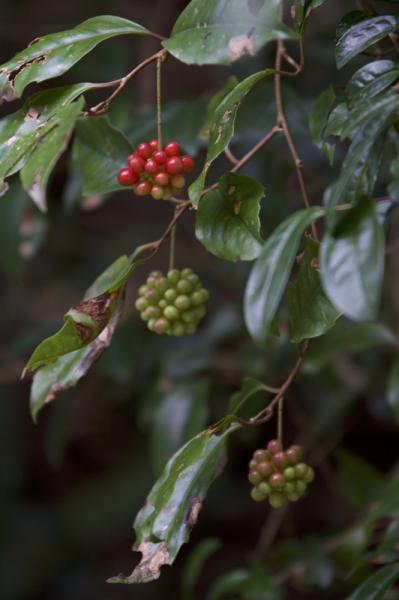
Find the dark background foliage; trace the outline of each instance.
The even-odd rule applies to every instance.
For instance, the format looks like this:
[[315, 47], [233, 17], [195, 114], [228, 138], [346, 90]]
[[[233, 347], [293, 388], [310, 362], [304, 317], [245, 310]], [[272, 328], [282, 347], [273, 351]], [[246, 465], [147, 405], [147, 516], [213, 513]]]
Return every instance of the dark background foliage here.
[[[362, 554], [361, 530], [343, 536], [340, 553], [335, 553], [334, 540], [361, 517], [364, 508], [383, 487], [383, 478], [397, 462], [397, 434], [384, 392], [389, 364], [396, 358], [385, 329], [341, 323], [338, 332], [314, 344], [303, 372], [287, 397], [286, 439], [304, 443], [317, 467], [317, 479], [306, 498], [283, 517], [250, 501], [246, 465], [254, 449], [274, 435], [274, 424], [241, 433], [229, 443], [231, 459], [224, 474], [212, 488], [191, 539], [172, 568], [165, 568], [159, 582], [133, 587], [106, 585], [105, 577], [130, 571], [137, 557], [131, 553], [133, 519], [154, 480], [176, 444], [224, 414], [230, 394], [238, 388], [243, 375], [264, 376], [278, 384], [292, 365], [295, 354], [289, 342], [276, 338], [260, 351], [250, 340], [243, 327], [241, 305], [248, 267], [216, 260], [194, 239], [192, 214], [185, 215], [178, 230], [178, 266], [193, 266], [213, 295], [204, 327], [196, 338], [171, 341], [148, 335], [133, 307], [135, 294], [150, 267], [137, 271], [130, 282], [124, 317], [113, 344], [87, 378], [42, 412], [35, 427], [29, 415], [29, 381], [19, 381], [20, 372], [34, 345], [57, 328], [64, 312], [79, 301], [89, 282], [116, 257], [160, 235], [171, 217], [171, 207], [120, 191], [106, 198], [92, 197], [79, 201], [77, 173], [69, 174], [67, 155], [61, 161], [51, 181], [49, 216], [40, 216], [20, 190], [14, 189], [11, 202], [3, 203], [0, 227], [1, 342], [0, 357], [0, 472], [1, 498], [0, 577], [1, 597], [8, 600], [95, 600], [181, 598], [181, 587], [188, 560], [197, 544], [207, 537], [217, 537], [221, 544], [199, 577], [194, 598], [203, 598], [219, 576], [263, 562], [280, 577], [280, 592], [239, 598], [340, 599], [365, 575], [361, 567], [348, 583], [343, 576]], [[69, 28], [96, 14], [113, 14], [129, 18], [166, 36], [186, 2], [177, 0], [91, 0], [86, 2], [1, 0], [0, 64], [38, 35]], [[334, 60], [334, 32], [340, 19], [356, 2], [333, 0], [313, 14], [306, 47], [307, 66], [293, 88], [286, 89], [288, 115], [304, 164], [312, 198], [318, 203], [333, 173], [309, 137], [307, 121], [311, 101], [331, 82], [340, 87], [354, 69], [354, 64], [337, 73]], [[201, 161], [204, 142], [198, 138], [208, 98], [221, 87], [232, 70], [239, 78], [274, 61], [272, 44], [253, 60], [242, 60], [231, 70], [223, 67], [188, 67], [170, 58], [164, 68], [165, 129]], [[295, 177], [283, 139], [258, 155], [244, 171], [266, 185], [262, 217], [265, 234], [300, 204]], [[118, 77], [159, 47], [154, 40], [119, 38], [104, 43], [63, 77], [61, 82], [102, 81]], [[111, 111], [113, 122], [123, 128], [132, 142], [154, 136], [155, 69], [151, 66], [129, 85]], [[263, 84], [242, 104], [233, 151], [241, 156], [273, 122], [273, 96], [270, 83]], [[381, 320], [397, 330], [399, 299], [395, 246], [387, 258], [386, 299]], [[162, 269], [168, 264], [166, 247], [150, 265]], [[175, 424], [175, 415], [189, 413], [191, 426]], [[290, 573], [289, 565], [303, 558], [307, 560]], [[394, 219], [389, 235], [393, 241], [398, 225]], [[226, 167], [222, 160], [211, 176]], [[1, 107], [4, 115], [17, 105]]]

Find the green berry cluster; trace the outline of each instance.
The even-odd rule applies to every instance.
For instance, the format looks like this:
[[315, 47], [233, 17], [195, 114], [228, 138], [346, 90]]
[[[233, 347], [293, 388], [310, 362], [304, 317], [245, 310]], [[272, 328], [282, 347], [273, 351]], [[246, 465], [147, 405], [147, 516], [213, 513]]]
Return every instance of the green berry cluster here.
[[281, 508], [287, 501], [296, 502], [305, 493], [307, 486], [314, 478], [314, 472], [312, 468], [301, 461], [303, 456], [302, 448], [296, 444], [283, 451], [281, 444], [276, 440], [271, 440], [268, 444], [266, 449], [259, 449], [255, 451], [252, 459], [249, 464], [249, 481], [254, 486], [251, 492], [252, 499], [256, 501], [268, 500], [272, 508]]
[[197, 275], [188, 267], [182, 270], [172, 269], [165, 275], [159, 271], [151, 272], [145, 284], [139, 288], [139, 297], [136, 301], [135, 305], [143, 320], [147, 322], [148, 329], [158, 334], [165, 334], [175, 336], [180, 336], [194, 333], [200, 321], [206, 313], [204, 303], [209, 299], [209, 292], [203, 287]]

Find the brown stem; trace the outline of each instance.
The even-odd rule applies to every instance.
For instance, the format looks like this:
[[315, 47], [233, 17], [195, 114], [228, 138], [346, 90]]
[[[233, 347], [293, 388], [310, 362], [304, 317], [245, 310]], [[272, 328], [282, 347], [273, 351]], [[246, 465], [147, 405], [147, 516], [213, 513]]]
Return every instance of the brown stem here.
[[[281, 83], [281, 74], [280, 72], [281, 64], [285, 51], [284, 45], [282, 40], [277, 41], [277, 48], [275, 66], [276, 71], [275, 78], [275, 93], [277, 116], [277, 125], [282, 129], [288, 145], [294, 164], [301, 192], [304, 204], [307, 208], [311, 206], [304, 178], [303, 169], [303, 164], [299, 156], [291, 134], [290, 128], [286, 117], [282, 92]], [[312, 236], [318, 241], [318, 236], [315, 224], [313, 222], [311, 226]]]
[[162, 49], [149, 57], [143, 61], [122, 78], [109, 82], [107, 82], [98, 84], [94, 87], [98, 88], [117, 87], [108, 98], [94, 106], [83, 112], [83, 116], [96, 116], [106, 113], [111, 103], [120, 93], [131, 79], [145, 67], [155, 61], [164, 60], [169, 52], [165, 49]]

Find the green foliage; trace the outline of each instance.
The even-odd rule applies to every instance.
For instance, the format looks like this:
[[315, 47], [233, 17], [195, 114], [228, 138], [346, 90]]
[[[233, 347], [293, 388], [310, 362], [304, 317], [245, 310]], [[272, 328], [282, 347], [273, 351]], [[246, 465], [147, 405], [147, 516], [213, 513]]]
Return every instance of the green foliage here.
[[385, 594], [393, 585], [399, 577], [399, 564], [387, 565], [381, 568], [375, 573], [372, 575], [356, 590], [349, 596], [348, 600], [381, 600], [384, 598]]

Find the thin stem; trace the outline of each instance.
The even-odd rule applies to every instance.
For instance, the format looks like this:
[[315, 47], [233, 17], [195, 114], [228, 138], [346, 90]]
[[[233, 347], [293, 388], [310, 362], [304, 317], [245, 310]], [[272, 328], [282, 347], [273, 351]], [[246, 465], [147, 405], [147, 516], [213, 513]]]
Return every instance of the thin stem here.
[[277, 438], [282, 447], [283, 445], [283, 411], [284, 399], [285, 398], [281, 397], [278, 403], [278, 411], [277, 432]]
[[157, 128], [158, 146], [161, 150], [163, 145], [162, 138], [162, 114], [161, 91], [161, 76], [162, 58], [158, 56], [157, 60], [156, 79], [156, 90], [157, 112]]
[[[280, 72], [282, 60], [284, 56], [285, 50], [283, 42], [280, 39], [277, 43], [277, 48], [275, 66], [276, 72], [274, 80], [275, 82], [275, 94], [277, 114], [277, 125], [282, 129], [288, 145], [294, 164], [301, 192], [304, 204], [307, 208], [311, 206], [303, 174], [303, 164], [297, 152], [296, 147], [291, 134], [288, 122], [286, 117], [282, 92], [281, 81], [281, 74]], [[318, 236], [315, 224], [313, 222], [311, 226], [312, 235], [316, 241], [318, 240]]]
[[170, 242], [169, 263], [169, 270], [170, 270], [174, 269], [175, 257], [176, 234], [176, 225], [174, 225], [171, 230], [170, 235]]

